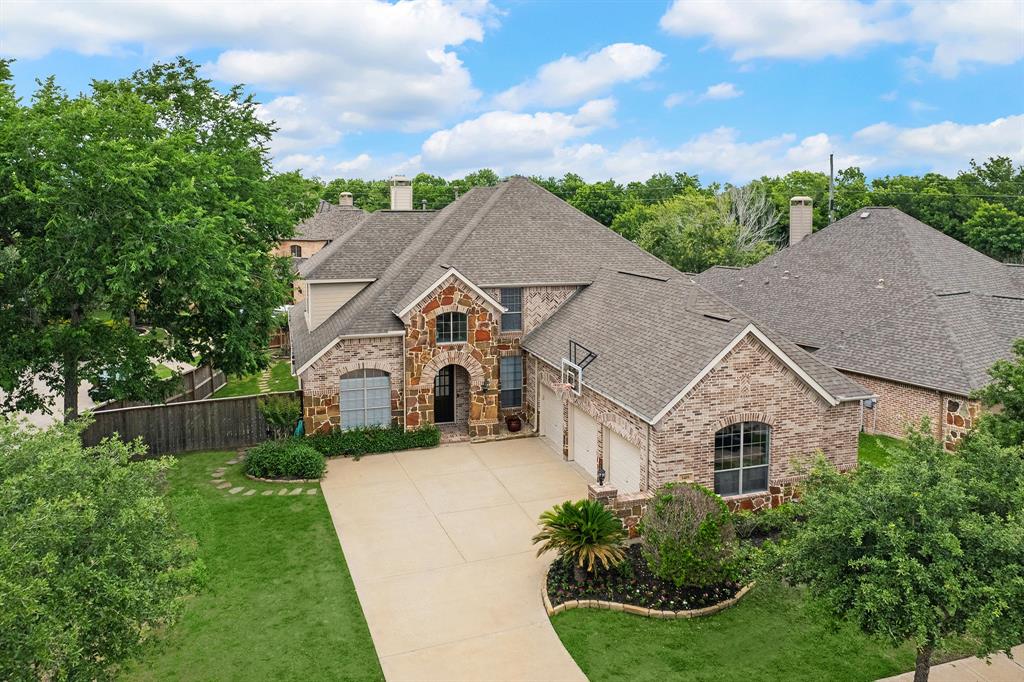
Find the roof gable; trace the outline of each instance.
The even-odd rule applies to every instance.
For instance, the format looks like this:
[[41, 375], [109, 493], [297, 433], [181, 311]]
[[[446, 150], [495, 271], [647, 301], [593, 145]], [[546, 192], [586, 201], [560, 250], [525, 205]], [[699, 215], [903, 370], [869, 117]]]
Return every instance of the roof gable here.
[[414, 310], [435, 291], [456, 281], [462, 282], [466, 288], [497, 312], [502, 313], [508, 311], [504, 306], [460, 273], [455, 268], [449, 268], [433, 283], [411, 301], [401, 310], [394, 312], [399, 317], [407, 321], [407, 316]]

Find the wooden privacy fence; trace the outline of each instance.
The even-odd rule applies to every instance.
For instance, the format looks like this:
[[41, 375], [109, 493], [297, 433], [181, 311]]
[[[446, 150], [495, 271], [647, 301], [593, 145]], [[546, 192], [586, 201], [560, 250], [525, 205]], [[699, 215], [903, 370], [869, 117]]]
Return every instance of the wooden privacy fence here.
[[95, 445], [103, 438], [117, 434], [126, 442], [140, 436], [148, 446], [150, 455], [154, 456], [201, 450], [227, 449], [253, 445], [268, 440], [268, 425], [258, 408], [258, 401], [270, 395], [293, 395], [301, 399], [301, 391], [256, 395], [181, 402], [159, 405], [104, 410], [93, 414], [94, 421], [82, 433], [83, 443], [87, 446]]
[[[205, 399], [210, 397], [227, 382], [223, 371], [213, 369], [211, 365], [201, 365], [191, 370], [182, 374], [176, 393], [166, 399], [164, 403], [174, 403]], [[145, 406], [151, 404], [141, 401], [111, 401], [98, 405], [94, 408], [95, 412], [132, 407]]]

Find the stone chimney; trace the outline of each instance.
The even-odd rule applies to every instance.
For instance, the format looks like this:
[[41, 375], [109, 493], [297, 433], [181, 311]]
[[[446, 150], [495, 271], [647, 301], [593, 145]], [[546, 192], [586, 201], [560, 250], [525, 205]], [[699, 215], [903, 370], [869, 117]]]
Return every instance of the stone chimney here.
[[339, 207], [353, 207], [354, 205], [353, 195], [349, 192], [342, 192], [339, 196]]
[[413, 190], [411, 180], [403, 176], [397, 175], [389, 179], [390, 191], [391, 210], [396, 211], [411, 211], [413, 207]]
[[789, 245], [792, 246], [811, 234], [813, 227], [813, 200], [809, 197], [803, 196], [791, 197], [790, 204], [789, 237]]

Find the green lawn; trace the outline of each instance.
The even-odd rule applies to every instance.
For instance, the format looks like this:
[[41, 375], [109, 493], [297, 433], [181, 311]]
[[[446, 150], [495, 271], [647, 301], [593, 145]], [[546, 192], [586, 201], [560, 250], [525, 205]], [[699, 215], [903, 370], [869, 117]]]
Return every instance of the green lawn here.
[[888, 465], [892, 449], [902, 449], [902, 440], [884, 435], [877, 435], [862, 433], [860, 435], [858, 459], [860, 463], [869, 463], [879, 467], [884, 467]]
[[261, 373], [257, 373], [238, 377], [229, 376], [226, 383], [213, 396], [219, 398], [258, 394], [262, 392], [277, 392], [298, 390], [298, 378], [291, 375], [290, 361], [284, 360], [273, 363], [269, 370], [269, 376], [268, 391], [262, 391], [259, 385]]
[[581, 609], [566, 611], [551, 620], [564, 645], [592, 682], [608, 680], [671, 680], [681, 682], [711, 682], [755, 679], [818, 682], [869, 681], [913, 669], [914, 655], [910, 646], [894, 649], [868, 638], [849, 626], [833, 633], [808, 609], [800, 589], [765, 585], [756, 588], [736, 606], [713, 616], [689, 620], [657, 620], [607, 610]]
[[323, 496], [261, 497], [260, 491], [280, 486], [245, 480], [239, 464], [228, 468], [227, 479], [259, 490], [251, 497], [230, 496], [210, 484], [210, 472], [232, 457], [232, 453], [214, 452], [181, 456], [170, 478], [169, 502], [182, 527], [196, 538], [209, 576], [200, 594], [190, 600], [180, 621], [148, 646], [144, 658], [125, 669], [123, 680], [383, 680], [379, 663]]

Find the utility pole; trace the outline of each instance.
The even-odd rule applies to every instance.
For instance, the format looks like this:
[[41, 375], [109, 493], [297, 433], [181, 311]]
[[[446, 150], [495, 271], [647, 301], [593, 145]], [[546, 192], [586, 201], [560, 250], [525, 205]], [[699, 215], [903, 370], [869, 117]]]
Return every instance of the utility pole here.
[[835, 219], [834, 214], [834, 154], [830, 152], [829, 159], [830, 168], [829, 185], [829, 195], [828, 210], [829, 224], [833, 223]]

